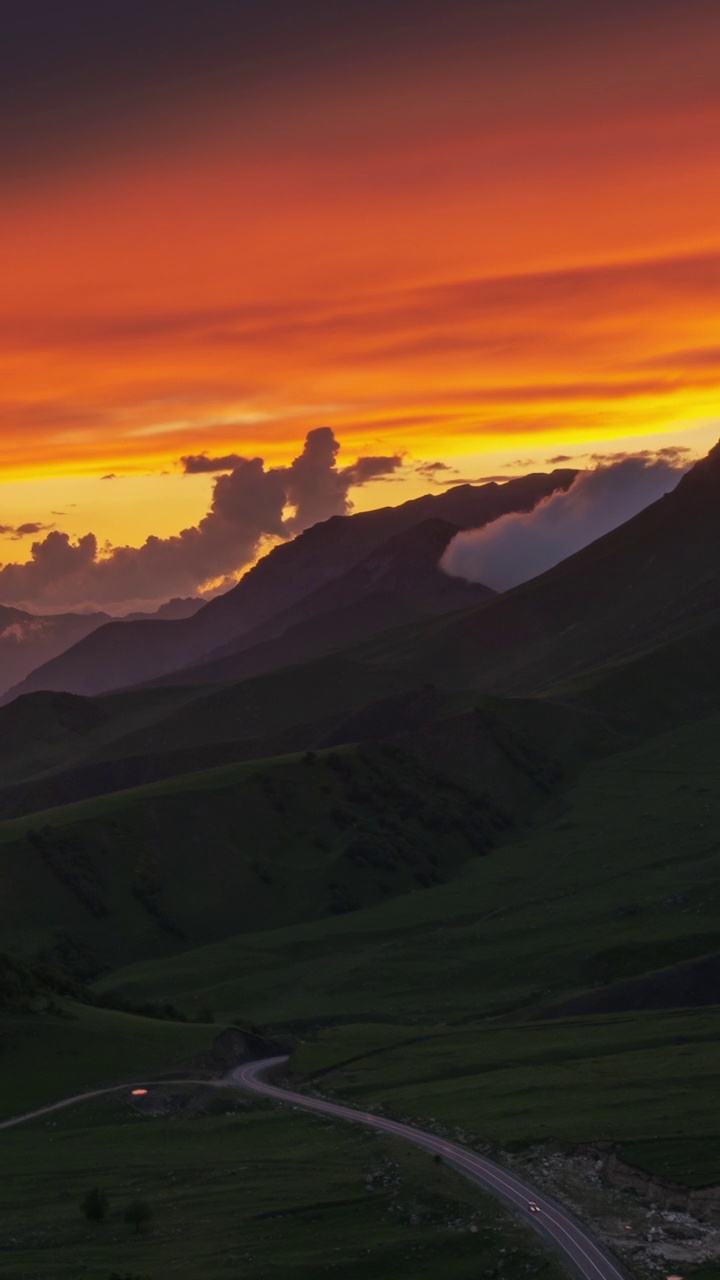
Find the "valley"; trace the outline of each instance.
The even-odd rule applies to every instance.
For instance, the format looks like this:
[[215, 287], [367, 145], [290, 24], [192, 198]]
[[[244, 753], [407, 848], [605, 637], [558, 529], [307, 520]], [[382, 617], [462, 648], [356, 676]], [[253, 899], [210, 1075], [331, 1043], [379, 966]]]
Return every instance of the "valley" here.
[[[25, 693], [0, 707], [0, 926], [9, 958], [0, 1019], [3, 1117], [91, 1086], [191, 1068], [231, 1024], [288, 1046], [290, 1086], [432, 1127], [505, 1161], [581, 1160], [590, 1151], [693, 1193], [720, 1184], [715, 1106], [720, 965], [720, 707], [717, 650], [720, 604], [720, 452], [717, 448], [668, 495], [616, 530], [524, 586], [468, 601], [454, 593], [389, 613], [374, 594], [369, 626], [343, 630], [322, 583], [247, 630], [253, 642], [111, 692], [78, 693], [74, 674], [60, 687]], [[321, 1274], [307, 1223], [333, 1221], [346, 1241], [345, 1192], [374, 1139], [342, 1132], [329, 1201], [314, 1209], [317, 1176], [298, 1172], [324, 1156], [325, 1123], [234, 1100], [227, 1118], [207, 1109], [161, 1121], [178, 1156], [149, 1148], [140, 1126], [109, 1101], [32, 1130], [38, 1162], [46, 1168], [52, 1139], [65, 1133], [91, 1169], [96, 1125], [132, 1165], [125, 1184], [146, 1193], [151, 1163], [182, 1164], [177, 1190], [200, 1207], [208, 1191], [185, 1142], [204, 1125], [202, 1143], [217, 1144], [220, 1202], [228, 1204], [230, 1145], [237, 1127], [257, 1154], [281, 1139], [289, 1144], [282, 1192], [275, 1165], [266, 1169], [240, 1215], [253, 1242], [245, 1251], [225, 1240], [215, 1268], [220, 1276], [259, 1249], [254, 1275], [271, 1275], [274, 1245], [258, 1226], [267, 1210], [302, 1224], [292, 1278]], [[450, 1221], [454, 1197], [468, 1223], [481, 1202], [448, 1171], [442, 1190], [432, 1188], [418, 1154], [403, 1153], [420, 1219], [403, 1237], [431, 1275], [444, 1235], [423, 1236], [420, 1223]], [[63, 1234], [53, 1193], [40, 1189], [57, 1276], [69, 1275], [84, 1250], [93, 1280], [109, 1257], [96, 1237]], [[370, 1209], [361, 1213], [379, 1275], [403, 1275], [414, 1259]], [[164, 1222], [147, 1245], [153, 1279], [183, 1273], [170, 1225], [179, 1201], [162, 1191]], [[466, 1228], [442, 1254], [458, 1276], [471, 1275]], [[390, 556], [399, 581], [419, 543], [406, 535]], [[715, 1261], [690, 1254], [682, 1274], [713, 1280]], [[639, 1253], [623, 1260], [640, 1280], [660, 1273]], [[362, 1277], [364, 1262], [338, 1245], [344, 1275]], [[418, 584], [438, 547], [424, 528]], [[531, 1247], [530, 1269], [550, 1276], [557, 1264]], [[493, 1213], [483, 1202], [483, 1248], [492, 1253]], [[335, 599], [340, 613], [352, 596], [342, 565]], [[199, 1227], [187, 1255], [210, 1248]], [[517, 1274], [494, 1259], [485, 1273]], [[286, 1184], [307, 1177], [307, 1197]]]

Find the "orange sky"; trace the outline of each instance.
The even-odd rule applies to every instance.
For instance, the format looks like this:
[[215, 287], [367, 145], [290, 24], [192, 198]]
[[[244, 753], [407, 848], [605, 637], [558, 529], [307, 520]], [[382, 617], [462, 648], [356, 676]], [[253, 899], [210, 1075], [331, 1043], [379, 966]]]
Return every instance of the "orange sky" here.
[[[210, 478], [169, 476], [185, 453], [259, 453], [271, 463], [288, 463], [310, 427], [331, 425], [349, 462], [359, 453], [405, 453], [407, 480], [356, 491], [360, 505], [408, 498], [428, 484], [409, 469], [413, 460], [442, 460], [465, 475], [540, 464], [556, 453], [676, 442], [701, 450], [718, 438], [720, 255], [720, 93], [716, 62], [718, 22], [710, 7], [658, 6], [654, 22], [577, 26], [531, 42], [502, 31], [493, 44], [428, 44], [422, 49], [284, 75], [282, 64], [245, 95], [225, 75], [210, 93], [176, 89], [167, 111], [76, 154], [11, 170], [0, 214], [4, 262], [0, 322], [0, 524], [39, 520], [79, 536], [91, 527], [101, 541], [140, 543], [149, 533], [168, 534], [198, 520], [207, 506]], [[0, 541], [0, 561], [27, 557], [28, 543]], [[112, 499], [99, 477], [118, 474]]]

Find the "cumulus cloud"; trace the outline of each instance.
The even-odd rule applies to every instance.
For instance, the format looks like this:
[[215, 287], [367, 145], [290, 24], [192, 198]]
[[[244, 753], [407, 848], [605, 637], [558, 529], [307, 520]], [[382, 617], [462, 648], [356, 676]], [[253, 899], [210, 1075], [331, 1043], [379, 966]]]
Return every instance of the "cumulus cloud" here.
[[598, 465], [594, 470], [580, 472], [568, 491], [557, 491], [539, 503], [531, 513], [507, 514], [481, 529], [460, 533], [450, 542], [441, 562], [442, 568], [450, 575], [485, 584], [497, 590], [506, 590], [538, 575], [635, 515], [675, 486], [685, 470], [676, 457], [640, 455], [621, 456], [618, 461]]
[[[311, 490], [322, 508], [327, 508], [327, 515], [318, 515], [317, 520], [338, 513], [338, 503], [349, 511], [348, 490], [353, 487], [359, 487], [374, 479], [390, 476], [402, 465], [402, 455], [360, 457], [351, 465], [338, 469], [335, 463], [340, 447], [331, 428], [318, 428], [308, 433], [302, 454], [287, 468], [275, 469], [285, 476], [288, 487], [288, 503], [298, 506], [297, 494], [301, 503], [307, 505]], [[232, 471], [243, 463], [244, 459], [239, 454], [230, 454], [213, 457], [205, 454], [183, 456], [180, 460], [185, 474], [208, 474]]]
[[336, 466], [339, 445], [331, 429], [322, 427], [309, 432], [302, 452], [289, 467], [267, 468], [263, 459], [232, 455], [232, 468], [215, 478], [210, 509], [199, 523], [169, 538], [149, 537], [141, 547], [101, 548], [91, 531], [74, 542], [67, 533], [56, 531], [33, 543], [30, 561], [0, 566], [0, 602], [47, 608], [116, 605], [126, 601], [157, 601], [174, 596], [187, 596], [212, 587], [231, 586], [238, 571], [253, 562], [265, 540], [282, 540], [296, 535], [316, 522], [351, 511], [350, 490], [372, 478], [390, 473], [401, 464], [401, 457], [363, 457], [344, 469]]

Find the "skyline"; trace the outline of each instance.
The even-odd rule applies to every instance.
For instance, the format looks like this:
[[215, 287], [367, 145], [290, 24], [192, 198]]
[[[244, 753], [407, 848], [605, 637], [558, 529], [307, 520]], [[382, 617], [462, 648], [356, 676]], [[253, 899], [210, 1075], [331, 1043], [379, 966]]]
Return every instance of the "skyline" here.
[[14, 19], [4, 53], [0, 143], [5, 193], [0, 225], [7, 260], [0, 316], [4, 355], [0, 412], [0, 526], [0, 563], [24, 562], [50, 530], [123, 547], [195, 527], [211, 506], [213, 475], [183, 475], [181, 459], [190, 455], [262, 457], [268, 469], [289, 467], [310, 430], [329, 426], [342, 447], [339, 465], [352, 468], [357, 457], [399, 458], [400, 464], [349, 493], [357, 509], [406, 499], [433, 488], [433, 479], [464, 480], [549, 467], [548, 459], [679, 446], [701, 454], [717, 439], [720, 348], [713, 339], [720, 286], [719, 159], [715, 145], [720, 107], [714, 60], [720, 17], [711, 5], [521, 3], [501, 6], [376, 4], [292, 6], [277, 0], [258, 13], [246, 6], [204, 5], [200, 24], [193, 4], [122, 7], [69, 4], [60, 23], [51, 5], [38, 1]]

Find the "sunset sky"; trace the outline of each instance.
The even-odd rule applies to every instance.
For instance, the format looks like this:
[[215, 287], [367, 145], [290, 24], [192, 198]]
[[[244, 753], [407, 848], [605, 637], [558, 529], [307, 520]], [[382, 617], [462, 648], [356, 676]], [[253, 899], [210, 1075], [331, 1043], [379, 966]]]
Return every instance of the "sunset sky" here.
[[[701, 453], [718, 439], [720, 367], [720, 5], [696, 0], [603, 2], [363, 0], [202, 1], [12, 0], [0, 67], [2, 289], [0, 293], [0, 564], [25, 563], [48, 533], [95, 537], [98, 548], [169, 538], [197, 525], [209, 510], [220, 470], [180, 462], [188, 457], [264, 459], [266, 474], [301, 455], [307, 431], [330, 426], [341, 446], [333, 471], [369, 457], [377, 462], [346, 474], [339, 502], [360, 508], [407, 499], [444, 481], [546, 469], [549, 459], [678, 446]], [[84, 599], [27, 593], [0, 575], [0, 602], [82, 606]], [[235, 570], [223, 561], [203, 581], [224, 579]]]

